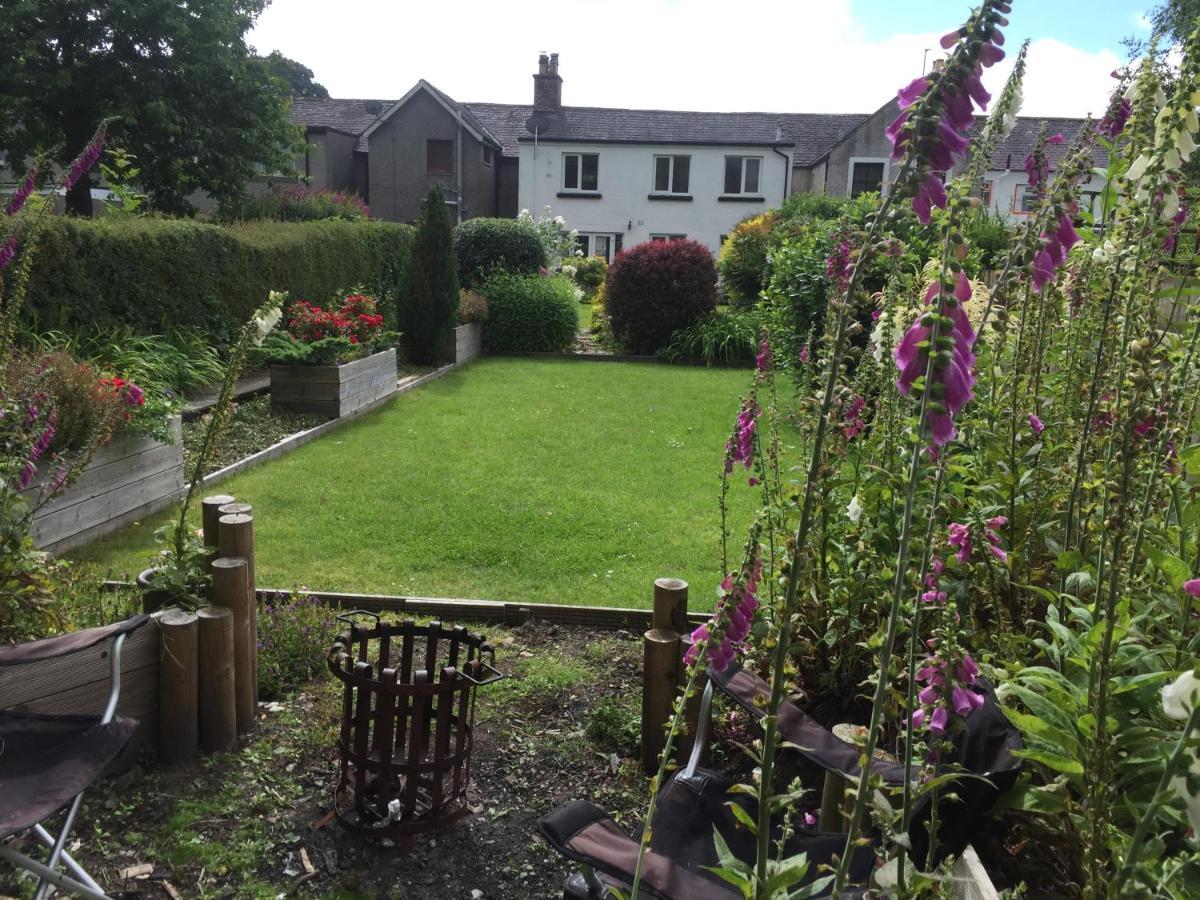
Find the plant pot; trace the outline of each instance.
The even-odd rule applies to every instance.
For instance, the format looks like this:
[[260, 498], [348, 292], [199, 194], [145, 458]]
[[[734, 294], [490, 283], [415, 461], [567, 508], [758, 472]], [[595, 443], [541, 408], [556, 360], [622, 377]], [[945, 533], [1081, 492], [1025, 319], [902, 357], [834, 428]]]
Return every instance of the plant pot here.
[[153, 579], [159, 570], [155, 566], [145, 570], [138, 574], [136, 581], [142, 593], [142, 604], [143, 612], [147, 614], [154, 613], [170, 603], [172, 597], [168, 591], [153, 588]]
[[396, 350], [390, 349], [338, 366], [270, 366], [272, 407], [298, 412], [314, 413], [333, 419], [349, 415], [394, 393], [397, 389]]

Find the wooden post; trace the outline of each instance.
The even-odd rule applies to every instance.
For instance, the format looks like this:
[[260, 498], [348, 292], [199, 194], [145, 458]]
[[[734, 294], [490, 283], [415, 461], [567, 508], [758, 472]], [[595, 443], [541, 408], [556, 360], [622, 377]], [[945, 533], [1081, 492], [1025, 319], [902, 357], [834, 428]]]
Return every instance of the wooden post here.
[[231, 609], [221, 606], [209, 606], [198, 610], [199, 630], [199, 740], [201, 749], [208, 751], [225, 751], [233, 749], [237, 744], [236, 687], [233, 614]]
[[247, 564], [243, 558], [222, 556], [212, 562], [212, 605], [229, 607], [232, 613], [233, 633], [236, 722], [238, 734], [252, 731], [256, 716], [256, 701], [252, 651], [255, 640], [252, 624], [247, 586]]
[[252, 510], [250, 504], [234, 503], [222, 507], [218, 526], [220, 555], [224, 557], [239, 557], [245, 560], [247, 565], [247, 584], [249, 612], [251, 618], [252, 650], [253, 696], [256, 703], [258, 698], [257, 608], [254, 533]]
[[688, 584], [684, 580], [673, 578], [659, 578], [654, 582], [653, 628], [672, 630], [681, 635], [688, 631], [687, 624]]
[[687, 583], [677, 579], [662, 578], [655, 581], [652, 628], [644, 634], [641, 746], [643, 768], [649, 774], [656, 772], [665, 741], [665, 726], [671, 718], [674, 700], [678, 691], [681, 672], [681, 650], [679, 625], [685, 621], [686, 611]]
[[195, 756], [198, 745], [198, 620], [195, 614], [172, 608], [156, 614], [162, 641], [162, 656], [159, 669], [159, 754], [164, 763], [171, 764], [186, 762]]
[[201, 502], [203, 539], [206, 546], [212, 549], [212, 556], [215, 557], [218, 546], [219, 517], [223, 514], [219, 511], [220, 507], [236, 502], [232, 495], [221, 494], [204, 497]]

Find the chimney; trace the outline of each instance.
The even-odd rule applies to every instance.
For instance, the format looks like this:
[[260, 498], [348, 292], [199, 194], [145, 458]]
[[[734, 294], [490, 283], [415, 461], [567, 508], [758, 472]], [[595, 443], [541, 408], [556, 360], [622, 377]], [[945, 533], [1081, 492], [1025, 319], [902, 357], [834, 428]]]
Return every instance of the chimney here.
[[534, 113], [555, 114], [561, 111], [562, 78], [558, 75], [558, 53], [548, 54], [542, 53], [539, 57], [539, 72], [533, 76], [535, 82], [533, 108]]

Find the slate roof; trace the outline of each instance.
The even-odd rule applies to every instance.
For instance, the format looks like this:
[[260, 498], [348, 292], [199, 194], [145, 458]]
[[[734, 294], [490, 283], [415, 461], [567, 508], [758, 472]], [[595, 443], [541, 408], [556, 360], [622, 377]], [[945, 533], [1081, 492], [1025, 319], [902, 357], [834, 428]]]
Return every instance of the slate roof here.
[[[810, 167], [868, 118], [868, 114], [722, 113], [583, 107], [564, 107], [560, 115], [544, 118], [539, 136], [547, 140], [645, 143], [772, 144], [794, 144], [794, 166]], [[310, 127], [324, 127], [359, 136], [397, 102], [384, 100], [293, 98], [291, 121]], [[452, 107], [463, 109], [464, 118], [473, 128], [495, 139], [503, 156], [517, 157], [521, 141], [533, 140], [525, 122], [534, 114], [530, 105], [487, 103], [457, 103], [431, 85], [426, 85]], [[989, 168], [995, 170], [1022, 170], [1025, 158], [1032, 152], [1042, 121], [1046, 122], [1046, 135], [1063, 134], [1064, 144], [1047, 146], [1052, 169], [1062, 159], [1085, 119], [1019, 117], [1013, 131], [995, 149]], [[1097, 167], [1107, 167], [1107, 152], [1098, 146], [1093, 152]], [[361, 138], [355, 149], [366, 152], [368, 142]]]
[[[731, 113], [586, 107], [564, 107], [559, 114], [540, 117], [539, 137], [547, 140], [677, 144], [796, 144], [797, 164], [808, 164], [864, 120], [865, 114], [801, 114], [746, 112]], [[515, 143], [534, 139], [523, 121], [532, 115], [532, 107], [500, 104], [467, 104], [486, 121], [493, 117], [498, 121], [493, 133], [506, 132], [502, 140], [508, 153]]]
[[463, 119], [473, 130], [482, 134], [493, 141], [497, 148], [504, 150], [501, 142], [481, 120], [474, 113], [469, 104], [460, 104], [428, 82], [422, 79], [419, 83], [425, 87], [442, 100], [446, 105], [455, 110], [461, 110]]
[[[354, 135], [360, 135], [375, 122], [377, 118], [394, 104], [395, 100], [387, 100], [293, 97], [290, 117], [292, 122], [307, 127], [323, 127]], [[355, 150], [366, 151], [366, 142], [360, 140]]]
[[[1047, 137], [1062, 133], [1064, 143], [1056, 145], [1047, 145], [1047, 158], [1051, 168], [1056, 168], [1071, 146], [1077, 134], [1086, 120], [1073, 118], [1019, 117], [1011, 133], [997, 145], [989, 165], [991, 170], [1023, 170], [1025, 159], [1033, 152], [1043, 121], [1045, 125]], [[1097, 143], [1093, 148], [1092, 154], [1095, 165], [1100, 168], [1106, 168], [1108, 164], [1108, 152]], [[980, 128], [983, 119], [978, 120]]]

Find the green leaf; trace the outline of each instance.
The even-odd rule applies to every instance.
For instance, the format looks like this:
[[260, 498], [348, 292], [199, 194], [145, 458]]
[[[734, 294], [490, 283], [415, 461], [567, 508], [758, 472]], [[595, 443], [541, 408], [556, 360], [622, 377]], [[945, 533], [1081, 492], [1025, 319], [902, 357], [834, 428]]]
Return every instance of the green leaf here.
[[1032, 760], [1046, 766], [1051, 769], [1074, 778], [1081, 778], [1083, 774], [1083, 765], [1078, 761], [1051, 752], [1028, 749], [1012, 751], [1020, 758]]
[[734, 802], [730, 802], [726, 804], [730, 809], [736, 819], [743, 825], [753, 834], [757, 836], [757, 824], [753, 818], [746, 809], [739, 804]]

